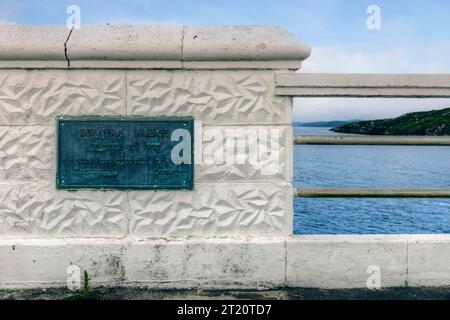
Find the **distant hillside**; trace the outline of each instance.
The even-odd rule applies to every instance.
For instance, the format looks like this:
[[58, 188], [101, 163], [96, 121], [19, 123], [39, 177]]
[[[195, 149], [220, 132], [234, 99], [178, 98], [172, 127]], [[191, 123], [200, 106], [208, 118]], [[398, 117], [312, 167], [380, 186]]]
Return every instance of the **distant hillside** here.
[[295, 127], [300, 127], [298, 126], [305, 127], [334, 127], [341, 126], [347, 124], [362, 121], [360, 120], [349, 120], [345, 121], [327, 121], [307, 122], [294, 122], [293, 125]]
[[450, 135], [450, 108], [423, 112], [419, 112], [409, 113], [396, 118], [368, 121], [364, 121], [338, 126], [330, 130], [337, 132], [342, 133], [364, 134], [371, 135], [420, 135], [437, 136]]

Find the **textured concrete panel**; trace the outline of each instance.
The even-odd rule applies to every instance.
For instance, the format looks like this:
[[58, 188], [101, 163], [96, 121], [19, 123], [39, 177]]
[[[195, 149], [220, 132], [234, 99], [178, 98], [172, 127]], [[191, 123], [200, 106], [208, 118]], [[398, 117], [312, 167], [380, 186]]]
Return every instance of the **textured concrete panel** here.
[[54, 125], [56, 115], [114, 115], [125, 114], [125, 73], [118, 71], [45, 71], [5, 70], [0, 72], [0, 125]]
[[287, 246], [287, 285], [294, 287], [329, 288], [367, 288], [367, 280], [372, 274], [368, 272], [368, 266], [379, 266], [381, 278], [381, 287], [402, 287], [406, 284], [407, 261], [407, 241], [393, 237], [389, 238], [381, 236], [300, 236], [288, 241]]
[[196, 157], [201, 157], [201, 164], [196, 166], [195, 179], [199, 182], [216, 182], [281, 181], [291, 181], [292, 177], [289, 158], [292, 157], [292, 128], [285, 126], [254, 126], [246, 127], [204, 126], [201, 132], [196, 131], [195, 140], [203, 140], [201, 150], [198, 145], [194, 151]]
[[[292, 181], [292, 169], [288, 164], [292, 154], [292, 128], [284, 126], [223, 127], [209, 126], [196, 131], [194, 141], [199, 142], [204, 141], [195, 146], [194, 155], [205, 161], [199, 162], [194, 171], [196, 182], [237, 182], [260, 181]], [[49, 181], [55, 181], [56, 169], [56, 134], [53, 126], [0, 126], [0, 179], [13, 182], [26, 181], [39, 181], [47, 185]], [[257, 161], [253, 162], [250, 158], [249, 139], [253, 135], [266, 134], [268, 141], [257, 141], [258, 150]], [[272, 146], [270, 139], [273, 129], [279, 138], [274, 146], [279, 152], [278, 156], [272, 157], [264, 152], [264, 148]], [[232, 142], [236, 147], [233, 158], [228, 157], [226, 146], [228, 140]], [[220, 151], [223, 157], [217, 160], [213, 158], [214, 154]], [[244, 143], [248, 149], [241, 150], [239, 143]], [[242, 156], [243, 162], [238, 162], [237, 158]], [[274, 170], [268, 170], [270, 165], [274, 165]], [[235, 139], [234, 133], [238, 134], [238, 140]]]
[[194, 287], [213, 288], [247, 287], [252, 288], [275, 287], [282, 285], [284, 281], [284, 244], [280, 241], [221, 239], [208, 239], [206, 240], [164, 241], [136, 242], [127, 248], [124, 257], [124, 263], [128, 282], [147, 284], [153, 287], [165, 287], [190, 288]]
[[408, 285], [413, 286], [446, 286], [450, 285], [450, 235], [422, 235], [418, 240], [412, 239], [409, 244], [408, 257]]
[[127, 231], [127, 214], [129, 210], [126, 192], [102, 191], [93, 192], [89, 191], [55, 191], [54, 187], [37, 184], [18, 184], [14, 185], [2, 183], [0, 190], [0, 233], [3, 237], [24, 236], [41, 236], [45, 237], [64, 236], [124, 236]]
[[31, 180], [54, 180], [54, 166], [55, 144], [56, 142], [55, 131], [53, 127], [30, 126], [18, 127], [0, 126], [0, 180], [16, 181]]
[[292, 233], [292, 186], [288, 183], [256, 183], [234, 184], [225, 183], [221, 184], [198, 183], [195, 187], [195, 191], [137, 191], [129, 193], [129, 199], [132, 212], [130, 219], [130, 235], [147, 237], [184, 236], [195, 236], [272, 235], [287, 235]]
[[80, 236], [84, 237], [103, 236], [123, 236], [127, 234], [128, 214], [130, 215], [130, 235], [145, 237], [190, 236], [194, 235], [203, 236], [262, 235], [289, 235], [292, 231], [292, 189], [289, 183], [271, 183], [221, 184], [197, 183], [195, 191], [99, 191], [84, 190], [76, 191], [55, 191], [54, 187], [37, 184], [3, 184], [0, 193], [0, 232], [4, 237], [33, 236]]
[[209, 71], [205, 72], [132, 71], [128, 73], [128, 114], [133, 115], [172, 116], [193, 116], [207, 125], [230, 124], [290, 124], [290, 99], [274, 97], [274, 76], [273, 72], [259, 71], [254, 72], [242, 71], [232, 72], [228, 71], [220, 72]]

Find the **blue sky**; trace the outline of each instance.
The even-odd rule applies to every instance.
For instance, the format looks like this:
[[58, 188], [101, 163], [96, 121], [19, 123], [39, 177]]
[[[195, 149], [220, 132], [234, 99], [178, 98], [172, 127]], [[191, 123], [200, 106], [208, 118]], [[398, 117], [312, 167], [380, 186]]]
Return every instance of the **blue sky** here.
[[[58, 0], [0, 0], [0, 23], [35, 24], [57, 24], [64, 25], [67, 18], [66, 8], [72, 3], [81, 7], [81, 24], [193, 24], [197, 25], [214, 24], [268, 24], [281, 26], [298, 36], [313, 47], [312, 55], [304, 64], [303, 72], [384, 73], [450, 73], [450, 0], [387, 0], [276, 0], [221, 0], [188, 0], [184, 1], [166, 0], [133, 0], [97, 1], [76, 0], [72, 1]], [[448, 100], [337, 99], [297, 99], [294, 114], [295, 120], [307, 120], [353, 118], [373, 118], [397, 115], [408, 111], [444, 107], [450, 104]], [[367, 7], [374, 4], [381, 8], [381, 30], [370, 30], [366, 27]]]

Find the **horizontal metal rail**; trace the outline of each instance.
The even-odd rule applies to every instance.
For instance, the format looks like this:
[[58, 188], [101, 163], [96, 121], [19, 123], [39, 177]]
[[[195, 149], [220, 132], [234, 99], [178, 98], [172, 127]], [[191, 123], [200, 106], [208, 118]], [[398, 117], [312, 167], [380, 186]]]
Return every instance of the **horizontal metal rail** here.
[[330, 135], [330, 136], [301, 135], [294, 137], [294, 144], [299, 145], [395, 145], [399, 146], [403, 145], [408, 146], [450, 146], [450, 136], [355, 136], [351, 135], [345, 136], [340, 135], [334, 136]]
[[450, 75], [446, 74], [313, 74], [291, 73], [281, 73], [276, 75], [276, 94], [281, 96], [306, 97], [368, 97], [391, 98], [450, 98]]
[[[288, 73], [278, 73], [276, 77], [276, 84], [275, 93], [280, 96], [303, 97], [345, 97], [362, 98], [366, 97], [377, 98], [450, 98], [450, 75], [424, 74], [420, 75], [404, 74], [313, 74]], [[450, 137], [382, 136], [350, 136], [294, 136], [294, 144], [335, 145], [408, 145], [431, 146], [450, 146]], [[450, 198], [450, 189], [326, 189], [302, 189], [295, 191], [296, 197], [311, 198]]]
[[308, 198], [450, 198], [450, 189], [364, 189], [305, 189], [301, 188], [296, 190], [295, 197]]

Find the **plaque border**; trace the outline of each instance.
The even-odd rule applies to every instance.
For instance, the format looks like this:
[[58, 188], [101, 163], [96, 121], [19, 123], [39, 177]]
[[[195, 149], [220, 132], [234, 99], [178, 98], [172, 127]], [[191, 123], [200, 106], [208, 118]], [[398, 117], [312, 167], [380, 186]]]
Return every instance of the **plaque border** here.
[[[56, 117], [56, 168], [55, 181], [57, 190], [77, 190], [81, 189], [86, 190], [155, 190], [194, 190], [194, 172], [195, 162], [194, 153], [195, 141], [194, 143], [195, 135], [194, 117], [189, 116], [177, 117], [171, 117], [157, 116], [153, 117], [141, 116], [97, 116], [93, 115], [85, 116], [79, 116], [61, 115]], [[60, 162], [60, 124], [64, 121], [87, 121], [102, 121], [100, 120], [111, 121], [141, 121], [145, 122], [154, 121], [181, 121], [190, 122], [192, 130], [191, 135], [191, 158], [192, 162], [188, 173], [189, 177], [185, 186], [177, 184], [160, 186], [161, 185], [98, 185], [94, 186], [90, 185], [66, 185], [61, 182], [60, 169], [59, 170]]]

